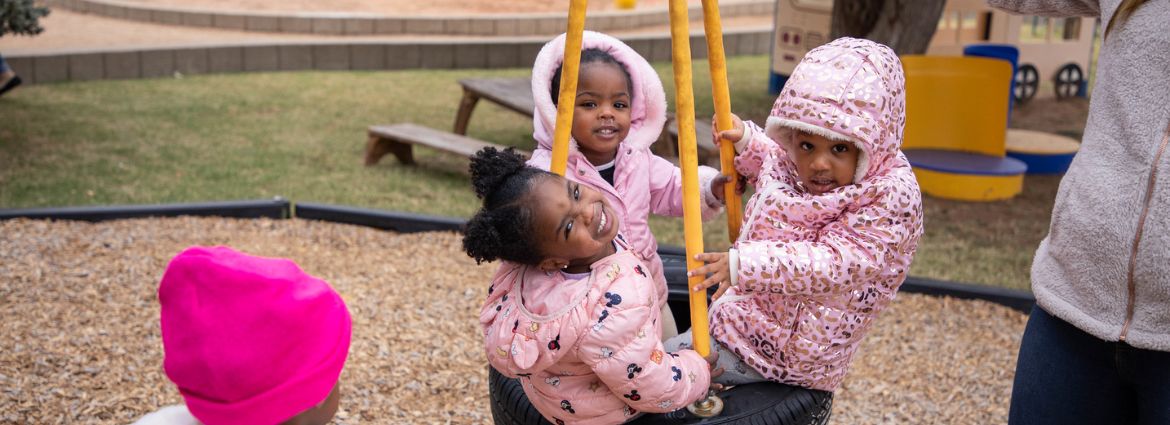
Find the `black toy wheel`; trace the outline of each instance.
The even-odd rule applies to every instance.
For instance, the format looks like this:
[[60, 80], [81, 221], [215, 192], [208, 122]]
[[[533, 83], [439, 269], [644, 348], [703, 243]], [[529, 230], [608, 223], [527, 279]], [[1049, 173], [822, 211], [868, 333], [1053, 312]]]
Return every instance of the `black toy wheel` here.
[[1079, 92], [1084, 80], [1084, 76], [1082, 70], [1077, 64], [1070, 63], [1061, 67], [1054, 76], [1054, 81], [1056, 96], [1059, 99], [1066, 99], [1076, 96]]
[[1018, 69], [1014, 77], [1012, 94], [1014, 101], [1018, 104], [1024, 104], [1033, 98], [1038, 91], [1039, 79], [1037, 68], [1030, 64], [1023, 64]]
[[[725, 404], [722, 415], [709, 418], [699, 418], [682, 409], [670, 413], [644, 415], [628, 424], [752, 424], [821, 425], [827, 423], [831, 412], [832, 393], [773, 383], [757, 383], [757, 384], [741, 385], [719, 394]], [[527, 398], [519, 381], [505, 377], [489, 366], [489, 388], [491, 408], [495, 425], [521, 425], [550, 424], [539, 413]]]

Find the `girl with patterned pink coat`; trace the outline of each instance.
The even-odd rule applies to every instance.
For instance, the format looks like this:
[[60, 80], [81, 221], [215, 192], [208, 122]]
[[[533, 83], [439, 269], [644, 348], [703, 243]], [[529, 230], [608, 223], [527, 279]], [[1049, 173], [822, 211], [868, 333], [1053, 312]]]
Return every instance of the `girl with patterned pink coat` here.
[[641, 256], [619, 235], [620, 217], [599, 190], [523, 164], [523, 158], [511, 151], [499, 152], [487, 147], [472, 159], [472, 172], [477, 194], [484, 200], [484, 207], [468, 222], [463, 241], [464, 250], [478, 262], [504, 259], [509, 266], [498, 269], [480, 313], [485, 352], [491, 366], [504, 375], [518, 378], [531, 404], [552, 423], [618, 424], [638, 416], [640, 412], [670, 412], [702, 398], [710, 385], [710, 364], [692, 349], [666, 353], [661, 342], [659, 294]]
[[711, 274], [696, 290], [720, 284], [710, 311], [711, 332], [716, 341], [768, 380], [832, 392], [839, 386], [864, 335], [904, 281], [923, 229], [921, 194], [907, 159], [899, 149], [905, 122], [904, 79], [900, 61], [890, 48], [867, 40], [842, 38], [810, 51], [794, 71], [773, 107], [765, 129], [736, 120], [736, 127], [719, 135], [737, 145], [736, 169], [757, 188], [747, 205], [741, 236], [728, 253], [699, 254], [707, 264], [692, 273]]
[[[627, 237], [633, 249], [645, 258], [649, 273], [657, 285], [667, 337], [678, 333], [666, 303], [666, 283], [656, 241], [648, 225], [649, 214], [678, 217], [682, 215], [681, 171], [677, 166], [652, 152], [649, 147], [659, 139], [666, 121], [667, 104], [664, 90], [657, 73], [643, 57], [616, 38], [592, 31], [584, 31], [576, 100], [566, 172], [566, 178], [589, 185], [603, 194], [621, 217], [621, 233]], [[533, 67], [531, 80], [535, 106], [533, 121], [534, 137], [538, 145], [528, 164], [548, 171], [550, 165], [565, 40], [562, 34], [547, 43], [538, 54]], [[708, 220], [722, 209], [722, 185], [726, 180], [713, 168], [700, 166], [699, 173], [703, 217]]]

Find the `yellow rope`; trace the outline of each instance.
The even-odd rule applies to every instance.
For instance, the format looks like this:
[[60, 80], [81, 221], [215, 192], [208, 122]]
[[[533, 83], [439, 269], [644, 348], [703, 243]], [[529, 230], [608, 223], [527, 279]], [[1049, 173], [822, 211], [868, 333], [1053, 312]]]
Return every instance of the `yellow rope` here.
[[[676, 113], [679, 132], [678, 140], [682, 180], [684, 219], [684, 230], [688, 270], [693, 270], [704, 265], [693, 257], [703, 251], [703, 243], [697, 169], [697, 155], [691, 61], [689, 39], [687, 0], [670, 0], [669, 7], [672, 47], [672, 58], [676, 96]], [[710, 339], [707, 312], [706, 292], [695, 292], [689, 289], [702, 282], [703, 276], [696, 276], [688, 279], [692, 332], [695, 351], [705, 357], [710, 354]]]
[[577, 86], [586, 8], [587, 0], [571, 0], [564, 51], [564, 58], [562, 68], [561, 86], [559, 93], [550, 171], [563, 176], [567, 167], [568, 148], [571, 131]]
[[[718, 0], [702, 0], [703, 13], [715, 114], [715, 127], [718, 133], [732, 128], [729, 88], [727, 77], [720, 16], [718, 6]], [[727, 215], [729, 239], [733, 243], [737, 240], [742, 222], [742, 207], [741, 198], [735, 189], [739, 177], [734, 167], [735, 148], [732, 143], [720, 143], [720, 161], [722, 174], [729, 178], [730, 183], [726, 185], [724, 191]]]

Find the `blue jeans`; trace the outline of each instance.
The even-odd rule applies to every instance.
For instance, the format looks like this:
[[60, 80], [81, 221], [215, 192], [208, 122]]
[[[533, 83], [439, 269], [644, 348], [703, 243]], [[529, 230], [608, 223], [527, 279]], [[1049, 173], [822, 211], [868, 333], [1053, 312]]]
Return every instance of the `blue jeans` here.
[[1103, 341], [1052, 315], [1037, 306], [1033, 309], [1025, 331], [1019, 353], [1010, 409], [1009, 425], [1049, 424], [1170, 424], [1170, 352], [1139, 349], [1124, 343]]

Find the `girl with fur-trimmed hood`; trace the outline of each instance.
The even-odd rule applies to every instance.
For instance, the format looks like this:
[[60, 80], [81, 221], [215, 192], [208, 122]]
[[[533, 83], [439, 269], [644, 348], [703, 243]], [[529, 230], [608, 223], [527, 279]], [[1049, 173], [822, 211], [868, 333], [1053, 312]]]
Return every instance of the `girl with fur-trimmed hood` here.
[[[584, 31], [578, 83], [566, 175], [568, 179], [584, 183], [601, 191], [621, 217], [621, 233], [627, 237], [632, 249], [644, 257], [659, 294], [658, 299], [663, 309], [664, 333], [667, 337], [677, 334], [672, 316], [666, 306], [666, 284], [661, 260], [657, 253], [657, 243], [648, 226], [648, 215], [682, 216], [681, 172], [676, 165], [650, 152], [650, 146], [659, 138], [666, 120], [665, 93], [657, 73], [636, 51], [615, 38], [598, 32]], [[534, 136], [538, 146], [528, 164], [548, 171], [550, 165], [565, 38], [563, 34], [545, 45], [538, 55], [532, 71], [532, 90], [536, 107], [533, 120]], [[722, 184], [727, 180], [711, 167], [699, 167], [699, 174], [704, 220], [713, 217], [722, 207]]]
[[[735, 118], [735, 127], [719, 135], [726, 141], [735, 141], [737, 170], [757, 188], [747, 205], [741, 236], [728, 253], [699, 254], [708, 264], [692, 272], [696, 275], [712, 274], [694, 290], [720, 285], [711, 308], [711, 331], [723, 358], [742, 360], [753, 377], [831, 392], [839, 386], [864, 335], [904, 281], [923, 229], [921, 194], [909, 164], [900, 149], [905, 118], [905, 86], [901, 62], [890, 48], [867, 40], [842, 38], [810, 51], [794, 71], [772, 109], [765, 130]], [[667, 342], [668, 349], [689, 337], [686, 333]]]

